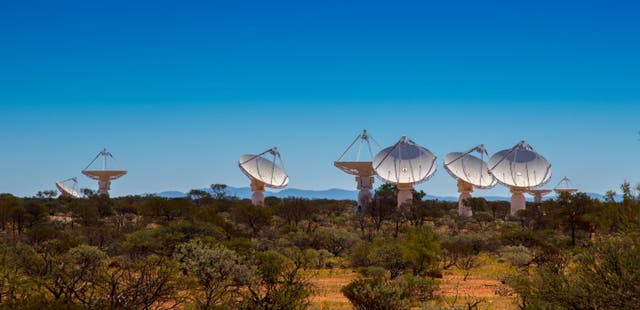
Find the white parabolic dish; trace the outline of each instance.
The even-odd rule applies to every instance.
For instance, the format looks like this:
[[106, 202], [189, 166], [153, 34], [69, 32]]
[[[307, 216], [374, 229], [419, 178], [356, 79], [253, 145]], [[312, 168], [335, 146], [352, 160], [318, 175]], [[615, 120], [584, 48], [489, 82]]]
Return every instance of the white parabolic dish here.
[[239, 160], [239, 166], [242, 172], [248, 177], [263, 183], [266, 187], [275, 188], [282, 188], [288, 186], [289, 179], [284, 169], [272, 161], [257, 155], [246, 154], [248, 155], [242, 155]]
[[81, 196], [78, 192], [78, 191], [64, 183], [67, 181], [70, 181], [77, 182], [75, 178], [72, 178], [64, 181], [55, 182], [55, 184], [59, 191], [64, 195], [70, 196], [76, 198], [80, 198]]
[[446, 155], [444, 159], [444, 168], [453, 178], [461, 180], [481, 189], [491, 188], [497, 184], [497, 180], [489, 173], [488, 166], [484, 161], [468, 153], [457, 152], [453, 152]]
[[510, 149], [503, 150], [495, 154], [490, 158], [488, 166], [492, 175], [502, 184], [509, 187], [523, 188], [528, 189], [538, 187], [547, 183], [551, 177], [551, 165], [544, 157], [539, 154], [529, 145], [524, 141], [522, 141]]
[[388, 147], [379, 152], [373, 159], [373, 166], [376, 173], [383, 181], [398, 184], [414, 184], [424, 182], [434, 175], [437, 168], [436, 158], [434, 154], [425, 148], [406, 138], [402, 137], [394, 146]]

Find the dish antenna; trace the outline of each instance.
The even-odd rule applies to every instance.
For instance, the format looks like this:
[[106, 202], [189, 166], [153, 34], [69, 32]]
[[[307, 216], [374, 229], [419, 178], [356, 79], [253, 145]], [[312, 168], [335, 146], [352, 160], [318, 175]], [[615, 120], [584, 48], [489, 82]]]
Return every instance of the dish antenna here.
[[[486, 189], [493, 187], [497, 184], [497, 180], [489, 172], [488, 167], [484, 160], [485, 154], [488, 158], [488, 154], [483, 144], [481, 144], [465, 152], [453, 152], [446, 155], [443, 161], [444, 168], [451, 176], [457, 180], [458, 191], [460, 194], [458, 202], [458, 215], [468, 217], [472, 216], [472, 211], [469, 207], [464, 205], [464, 200], [472, 197], [473, 188]], [[471, 154], [475, 152], [480, 153], [480, 158]]]
[[511, 201], [511, 215], [515, 215], [516, 212], [525, 208], [525, 202], [524, 193], [529, 190], [543, 185], [547, 183], [551, 177], [551, 165], [544, 157], [539, 154], [528, 144], [524, 141], [521, 141], [512, 148], [500, 151], [492, 156], [489, 161], [489, 172], [496, 178], [498, 182], [510, 188], [512, 194]]
[[[252, 203], [257, 206], [264, 206], [264, 187], [275, 188], [283, 188], [287, 186], [289, 179], [285, 171], [283, 161], [276, 146], [257, 155], [250, 154], [241, 156], [238, 164], [240, 169], [251, 181], [252, 199]], [[272, 161], [262, 156], [268, 154], [273, 156]], [[279, 166], [277, 163], [279, 160]]]
[[412, 193], [413, 185], [419, 183], [424, 182], [431, 178], [437, 169], [436, 156], [427, 149], [419, 145], [405, 136], [403, 136], [397, 143], [380, 151], [373, 159], [373, 165], [376, 175], [385, 182], [396, 184], [399, 190], [397, 198], [398, 206], [404, 203], [412, 201], [413, 197]]
[[531, 189], [526, 192], [528, 193], [534, 197], [534, 202], [537, 203], [541, 203], [544, 196], [552, 192], [552, 190], [548, 189]]
[[68, 179], [56, 182], [55, 184], [57, 188], [60, 191], [61, 195], [59, 196], [63, 196], [75, 198], [80, 198], [81, 196], [78, 189], [78, 182], [76, 177], [73, 177]]
[[[97, 180], [99, 185], [98, 194], [103, 195], [109, 195], [111, 181], [119, 178], [127, 174], [126, 170], [117, 169], [118, 163], [110, 152], [109, 153], [106, 148], [99, 152], [96, 156], [82, 172], [86, 176], [92, 179]], [[97, 167], [93, 166], [100, 157], [102, 157], [102, 167]], [[109, 159], [116, 164], [112, 166], [108, 165]]]
[[567, 193], [572, 194], [578, 191], [568, 177], [565, 176], [556, 186], [553, 190], [558, 194], [563, 193]]
[[[357, 183], [358, 195], [358, 206], [369, 206], [372, 198], [371, 195], [371, 190], [373, 189], [374, 177], [375, 174], [372, 163], [373, 155], [370, 141], [374, 142], [378, 149], [381, 148], [377, 142], [365, 129], [358, 135], [342, 154], [338, 160], [334, 162], [334, 166], [348, 174], [355, 175], [355, 179]], [[368, 160], [362, 160], [361, 157], [362, 150], [364, 145], [366, 145], [366, 151], [368, 151]], [[355, 147], [357, 143], [359, 145]]]

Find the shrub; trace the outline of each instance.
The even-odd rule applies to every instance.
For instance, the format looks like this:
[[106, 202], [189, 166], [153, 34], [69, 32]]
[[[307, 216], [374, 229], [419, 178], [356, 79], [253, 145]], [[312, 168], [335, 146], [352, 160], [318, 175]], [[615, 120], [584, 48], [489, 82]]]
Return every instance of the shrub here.
[[410, 305], [409, 295], [400, 287], [390, 282], [371, 279], [358, 279], [353, 281], [346, 286], [342, 288], [342, 292], [349, 300], [354, 307], [359, 310], [384, 310], [409, 309]]
[[364, 277], [368, 278], [372, 278], [378, 280], [383, 280], [388, 278], [389, 276], [389, 272], [385, 269], [381, 267], [373, 266], [369, 267], [361, 267], [357, 269], [358, 273]]
[[349, 258], [352, 265], [356, 267], [363, 266], [369, 266], [371, 263], [369, 259], [369, 251], [371, 244], [367, 242], [360, 242], [351, 248], [349, 252]]
[[334, 255], [328, 251], [323, 249], [321, 250], [308, 249], [304, 251], [305, 262], [307, 267], [312, 268], [320, 269], [321, 268], [325, 268], [330, 258], [334, 257]]
[[503, 247], [500, 251], [500, 257], [505, 260], [511, 265], [517, 268], [523, 268], [529, 266], [533, 260], [534, 256], [531, 250], [524, 246], [520, 245], [521, 246], [507, 246]]
[[386, 269], [390, 272], [391, 279], [395, 279], [399, 275], [408, 267], [408, 263], [404, 258], [400, 246], [396, 240], [392, 239], [385, 239], [381, 238], [375, 240], [370, 248], [369, 252], [368, 259], [373, 265], [382, 267]]
[[192, 288], [190, 292], [198, 306], [206, 309], [215, 305], [224, 304], [232, 301], [240, 295], [240, 289], [244, 286], [249, 284], [253, 279], [253, 270], [247, 266], [243, 265], [236, 253], [219, 244], [210, 245], [200, 240], [193, 240], [177, 247], [174, 257], [178, 260], [183, 271], [195, 278], [197, 285]]
[[343, 229], [324, 228], [320, 228], [311, 235], [311, 246], [319, 250], [324, 249], [332, 253], [333, 255], [338, 256], [342, 254], [346, 250], [350, 248], [359, 240], [358, 236]]
[[515, 277], [508, 282], [521, 297], [521, 307], [540, 308], [573, 309], [637, 309], [640, 298], [640, 286], [637, 281], [640, 274], [640, 239], [637, 234], [618, 236], [606, 237], [596, 243], [593, 247], [582, 249], [578, 254], [574, 255], [570, 264], [559, 269], [556, 264], [546, 264], [536, 268], [536, 274], [530, 279], [521, 276]]
[[258, 281], [249, 286], [245, 292], [240, 309], [308, 309], [310, 302], [309, 298], [312, 293], [312, 287], [301, 272], [302, 266], [276, 251], [265, 251], [254, 254], [254, 263], [257, 269]]
[[427, 271], [433, 268], [437, 264], [440, 253], [440, 244], [438, 243], [437, 236], [433, 230], [428, 226], [424, 226], [424, 227], [411, 229], [401, 242], [400, 247], [404, 259], [413, 270], [414, 275], [424, 274]]
[[397, 285], [402, 288], [405, 293], [409, 295], [412, 300], [416, 300], [422, 302], [434, 299], [434, 292], [439, 288], [439, 281], [428, 278], [407, 274], [399, 277], [396, 281]]

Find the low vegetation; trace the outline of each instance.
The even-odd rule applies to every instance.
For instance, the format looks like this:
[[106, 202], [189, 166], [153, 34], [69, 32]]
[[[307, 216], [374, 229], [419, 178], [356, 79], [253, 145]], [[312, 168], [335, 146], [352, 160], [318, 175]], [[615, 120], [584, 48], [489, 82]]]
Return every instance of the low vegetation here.
[[[514, 218], [509, 218], [509, 203], [489, 202], [481, 198], [471, 198], [466, 202], [474, 211], [474, 217], [464, 218], [457, 216], [456, 203], [422, 200], [424, 193], [414, 191], [414, 201], [398, 208], [395, 202], [396, 188], [388, 184], [377, 189], [371, 206], [355, 212], [354, 201], [268, 197], [263, 208], [227, 195], [223, 184], [212, 185], [212, 191], [193, 190], [186, 198], [174, 198], [129, 196], [111, 199], [93, 194], [87, 199], [54, 198], [55, 192], [44, 191], [31, 198], [20, 198], [7, 194], [0, 195], [0, 307], [8, 309], [60, 308], [65, 309], [291, 309], [337, 308], [333, 300], [317, 301], [329, 286], [356, 309], [458, 308], [462, 309], [489, 308], [490, 296], [508, 296], [508, 307], [526, 309], [633, 309], [640, 303], [640, 203], [637, 195], [626, 182], [621, 187], [622, 199], [616, 201], [611, 191], [602, 202], [582, 193], [566, 194], [538, 205], [530, 204]], [[490, 295], [472, 287], [479, 280], [490, 280]], [[321, 279], [330, 279], [330, 274], [343, 275], [344, 283], [324, 285]]]

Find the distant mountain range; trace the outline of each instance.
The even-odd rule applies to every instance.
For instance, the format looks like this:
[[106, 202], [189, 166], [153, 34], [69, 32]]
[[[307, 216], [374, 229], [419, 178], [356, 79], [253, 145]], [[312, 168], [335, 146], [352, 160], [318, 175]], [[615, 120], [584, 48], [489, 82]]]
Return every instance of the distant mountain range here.
[[[277, 192], [269, 191], [265, 191], [265, 196], [274, 196], [279, 198], [292, 197], [298, 197], [312, 199], [324, 199], [347, 200], [356, 200], [358, 191], [354, 190], [337, 189], [317, 190], [308, 190], [292, 188], [288, 188]], [[241, 199], [250, 199], [252, 194], [250, 187], [232, 187], [228, 186], [226, 191], [228, 196], [235, 196]], [[175, 198], [186, 197], [187, 193], [176, 191], [163, 191], [152, 195], [168, 198]], [[424, 200], [457, 201], [458, 196], [441, 196], [427, 195]], [[510, 201], [510, 197], [498, 196], [477, 196], [484, 198], [489, 201]], [[604, 200], [604, 195], [593, 193], [586, 193], [592, 198]], [[546, 199], [555, 198], [555, 194], [551, 194], [545, 197]], [[211, 192], [210, 188], [204, 188], [201, 190]], [[615, 200], [621, 200], [621, 196], [617, 195]], [[527, 201], [533, 201], [533, 198], [527, 197]]]

